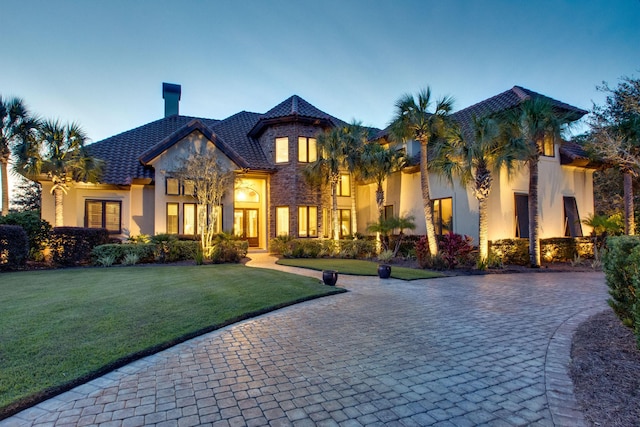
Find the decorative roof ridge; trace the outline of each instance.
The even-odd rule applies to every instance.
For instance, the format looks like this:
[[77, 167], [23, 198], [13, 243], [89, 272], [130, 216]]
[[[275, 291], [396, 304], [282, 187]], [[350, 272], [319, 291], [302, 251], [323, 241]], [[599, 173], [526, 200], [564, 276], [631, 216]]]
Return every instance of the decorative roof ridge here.
[[523, 100], [523, 101], [532, 98], [524, 91], [528, 89], [526, 89], [520, 86], [516, 85], [515, 84], [511, 90], [517, 95], [517, 96]]

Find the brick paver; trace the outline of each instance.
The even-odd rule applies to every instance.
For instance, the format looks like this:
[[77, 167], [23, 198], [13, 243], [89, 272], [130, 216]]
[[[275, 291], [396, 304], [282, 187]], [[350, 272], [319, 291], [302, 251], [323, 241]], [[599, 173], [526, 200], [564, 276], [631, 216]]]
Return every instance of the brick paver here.
[[[340, 276], [337, 283], [352, 292], [296, 305], [210, 333], [124, 367], [0, 422], [1, 427], [80, 425], [121, 426], [271, 425], [275, 426], [444, 425], [505, 425], [578, 426], [586, 424], [573, 396], [572, 384], [566, 373], [571, 337], [577, 325], [591, 314], [606, 309], [607, 290], [601, 273], [533, 273], [506, 275], [466, 276], [408, 282], [373, 278]], [[266, 255], [257, 254], [254, 265], [270, 266]], [[303, 274], [320, 277], [321, 273], [304, 270]], [[274, 267], [292, 272], [299, 269]]]

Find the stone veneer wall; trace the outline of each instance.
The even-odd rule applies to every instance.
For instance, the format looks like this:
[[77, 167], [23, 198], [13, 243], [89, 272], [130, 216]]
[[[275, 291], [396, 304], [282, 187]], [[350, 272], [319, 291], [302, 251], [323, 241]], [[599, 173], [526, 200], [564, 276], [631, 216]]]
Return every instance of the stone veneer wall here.
[[289, 137], [289, 163], [275, 164], [277, 172], [270, 177], [270, 185], [268, 221], [268, 239], [275, 238], [275, 207], [288, 206], [290, 211], [290, 234], [297, 237], [298, 225], [298, 206], [318, 206], [318, 236], [322, 235], [322, 209], [324, 200], [324, 207], [330, 207], [329, 203], [330, 197], [325, 189], [323, 196], [318, 189], [311, 186], [306, 182], [302, 171], [307, 163], [298, 163], [298, 137], [316, 137], [323, 129], [319, 127], [293, 123], [275, 125], [266, 129], [259, 139], [265, 153], [274, 161], [275, 157], [275, 139], [281, 137]]

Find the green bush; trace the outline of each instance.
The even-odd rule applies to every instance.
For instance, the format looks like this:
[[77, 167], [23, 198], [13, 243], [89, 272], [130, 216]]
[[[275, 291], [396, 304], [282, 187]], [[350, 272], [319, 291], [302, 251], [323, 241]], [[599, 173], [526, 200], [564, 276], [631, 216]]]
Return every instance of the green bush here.
[[610, 296], [608, 302], [616, 314], [626, 326], [632, 327], [637, 333], [640, 326], [640, 317], [638, 312], [640, 303], [640, 258], [640, 237], [634, 236], [608, 237], [607, 244], [608, 249], [603, 256], [603, 267]]
[[295, 238], [288, 235], [278, 236], [274, 238], [269, 241], [269, 252], [273, 254], [282, 255], [286, 249], [286, 244]]
[[15, 225], [0, 225], [0, 270], [7, 270], [19, 268], [25, 265], [29, 252], [29, 243], [27, 234], [21, 226]]
[[13, 225], [21, 226], [28, 235], [29, 245], [29, 257], [35, 260], [42, 260], [42, 252], [47, 246], [49, 242], [52, 226], [46, 221], [41, 219], [38, 213], [33, 211], [27, 211], [23, 212], [12, 212], [5, 216], [0, 216], [0, 224]]
[[122, 263], [128, 255], [135, 256], [138, 258], [138, 262], [143, 263], [151, 263], [155, 261], [157, 244], [149, 243], [142, 243], [138, 244], [126, 243], [122, 244], [107, 244], [98, 246], [93, 249], [91, 255], [92, 262], [95, 264], [99, 259], [113, 255], [114, 257], [114, 263]]
[[504, 264], [521, 265], [530, 265], [529, 252], [529, 243], [528, 239], [501, 239], [501, 240], [490, 241], [490, 251], [500, 258], [501, 258]]
[[[376, 244], [375, 240], [365, 239], [355, 239], [351, 240], [338, 240], [338, 256], [341, 258], [370, 258], [376, 253]], [[323, 244], [321, 252], [324, 252], [325, 247]], [[332, 242], [334, 241], [330, 240], [328, 241]]]
[[544, 261], [549, 262], [568, 262], [579, 256], [581, 258], [593, 258], [593, 241], [587, 237], [578, 238], [566, 237], [556, 238], [541, 239], [541, 256]]
[[58, 265], [69, 266], [90, 263], [91, 259], [91, 253], [94, 247], [108, 243], [109, 239], [109, 235], [107, 229], [73, 227], [55, 227], [52, 232], [50, 242], [51, 249], [54, 263]]
[[322, 251], [323, 247], [320, 241], [315, 239], [295, 239], [288, 242], [282, 255], [287, 258], [317, 258]]
[[232, 240], [221, 240], [214, 245], [210, 257], [213, 263], [219, 264], [220, 263], [238, 263], [246, 256], [248, 249], [248, 241]]

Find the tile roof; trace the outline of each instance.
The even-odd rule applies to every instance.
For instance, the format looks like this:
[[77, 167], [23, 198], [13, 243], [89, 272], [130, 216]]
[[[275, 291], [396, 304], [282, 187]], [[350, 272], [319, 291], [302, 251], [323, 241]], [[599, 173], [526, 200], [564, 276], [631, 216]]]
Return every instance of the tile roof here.
[[[87, 146], [89, 153], [94, 156], [105, 161], [105, 167], [101, 182], [118, 185], [129, 185], [134, 179], [154, 179], [154, 170], [150, 167], [143, 166], [138, 159], [140, 155], [194, 119], [193, 117], [175, 115], [158, 120], [94, 143]], [[214, 124], [217, 120], [207, 119], [201, 119], [208, 125]]]
[[249, 135], [253, 137], [258, 137], [266, 127], [272, 124], [288, 122], [292, 121], [301, 122], [312, 123], [327, 127], [346, 125], [346, 123], [320, 110], [296, 94], [287, 99], [260, 116], [259, 120], [251, 130]]

